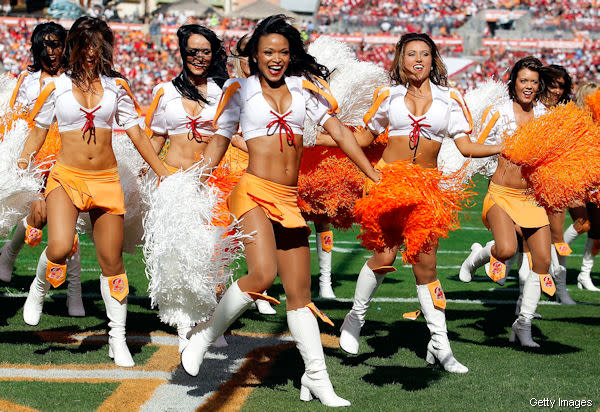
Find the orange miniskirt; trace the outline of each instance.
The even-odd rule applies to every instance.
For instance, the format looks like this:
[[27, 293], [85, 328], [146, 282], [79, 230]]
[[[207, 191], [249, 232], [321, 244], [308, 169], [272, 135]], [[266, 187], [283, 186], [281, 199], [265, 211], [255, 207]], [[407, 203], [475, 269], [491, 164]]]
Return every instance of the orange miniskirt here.
[[104, 170], [83, 170], [67, 166], [61, 163], [57, 162], [52, 168], [48, 177], [45, 194], [46, 197], [55, 189], [59, 187], [63, 188], [77, 209], [83, 212], [87, 212], [92, 209], [99, 208], [110, 214], [121, 215], [125, 214], [125, 208], [124, 195], [120, 182], [120, 178], [117, 167]]
[[256, 207], [261, 207], [270, 220], [287, 228], [293, 228], [308, 227], [301, 213], [297, 201], [298, 193], [297, 186], [288, 186], [275, 183], [258, 177], [248, 173], [244, 173], [232, 191], [227, 201], [230, 212], [238, 219], [242, 217], [245, 213]]
[[525, 193], [525, 189], [516, 189], [503, 186], [490, 182], [487, 193], [483, 202], [482, 219], [485, 226], [489, 229], [489, 224], [487, 220], [487, 213], [493, 205], [496, 205], [505, 211], [516, 224], [523, 228], [538, 228], [550, 224], [545, 209], [534, 203]]

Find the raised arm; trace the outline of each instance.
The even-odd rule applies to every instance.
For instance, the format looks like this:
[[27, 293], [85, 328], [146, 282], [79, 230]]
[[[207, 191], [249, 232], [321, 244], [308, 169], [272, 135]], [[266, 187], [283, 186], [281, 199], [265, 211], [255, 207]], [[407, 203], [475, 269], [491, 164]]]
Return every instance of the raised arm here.
[[376, 181], [380, 180], [380, 174], [376, 171], [374, 169], [357, 142], [352, 132], [345, 126], [341, 122], [337, 117], [330, 117], [323, 125], [324, 128], [339, 147], [371, 180]]

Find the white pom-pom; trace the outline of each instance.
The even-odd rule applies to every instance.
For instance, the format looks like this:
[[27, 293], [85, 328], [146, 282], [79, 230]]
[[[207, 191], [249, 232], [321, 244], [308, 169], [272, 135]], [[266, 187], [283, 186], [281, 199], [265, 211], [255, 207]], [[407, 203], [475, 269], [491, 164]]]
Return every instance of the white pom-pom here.
[[[328, 81], [332, 93], [337, 101], [340, 112], [337, 116], [343, 123], [356, 126], [362, 124], [363, 117], [372, 104], [374, 91], [379, 86], [389, 84], [389, 78], [386, 71], [378, 65], [368, 62], [362, 62], [357, 59], [353, 50], [346, 44], [327, 36], [321, 36], [309, 46], [308, 51], [315, 58], [318, 63], [327, 67], [332, 72]], [[313, 121], [306, 117], [304, 128], [304, 146], [314, 146], [319, 128]]]
[[18, 119], [14, 121], [4, 118], [9, 123], [0, 144], [0, 237], [6, 237], [12, 228], [28, 213], [31, 202], [39, 198], [43, 185], [42, 172], [30, 158], [29, 167], [24, 171], [16, 165], [30, 131], [30, 127], [24, 119]]
[[152, 305], [158, 306], [160, 320], [171, 325], [191, 325], [208, 319], [217, 303], [216, 296], [218, 286], [223, 287], [231, 278], [233, 273], [230, 266], [243, 249], [242, 238], [246, 237], [235, 230], [237, 221], [228, 226], [216, 226], [212, 222], [216, 215], [215, 208], [222, 195], [216, 188], [200, 182], [204, 170], [194, 167], [185, 171], [169, 176], [157, 188], [157, 179], [149, 174], [144, 177], [144, 198], [148, 203], [148, 212], [143, 221], [145, 235], [144, 252], [147, 276], [150, 280], [148, 289]]
[[10, 108], [9, 104], [12, 93], [16, 85], [17, 80], [11, 74], [0, 75], [0, 116], [4, 116], [9, 112]]
[[[442, 146], [438, 155], [438, 167], [445, 174], [450, 174], [457, 171], [464, 166], [467, 161], [464, 171], [464, 176], [465, 180], [470, 180], [475, 174], [479, 174], [489, 177], [493, 175], [496, 169], [498, 161], [497, 156], [467, 159], [460, 152], [452, 139], [445, 138], [442, 143]], [[471, 113], [473, 121], [473, 130], [470, 136], [472, 141], [477, 141], [483, 127], [483, 121], [482, 117], [486, 109], [491, 106], [501, 105], [509, 99], [507, 88], [503, 83], [490, 79], [481, 85], [465, 94], [465, 101]]]
[[138, 152], [130, 138], [124, 133], [113, 133], [112, 145], [118, 165], [121, 185], [124, 192], [126, 211], [124, 218], [124, 228], [123, 251], [132, 254], [136, 254], [136, 246], [143, 244], [143, 232], [142, 219], [147, 210], [146, 206], [142, 200], [140, 172], [147, 164]]

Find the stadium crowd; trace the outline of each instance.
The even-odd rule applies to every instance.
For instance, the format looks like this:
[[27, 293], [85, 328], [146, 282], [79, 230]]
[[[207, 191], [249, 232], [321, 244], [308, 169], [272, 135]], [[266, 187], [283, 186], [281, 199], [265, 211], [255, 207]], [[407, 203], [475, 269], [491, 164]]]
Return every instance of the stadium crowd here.
[[[151, 35], [135, 31], [125, 32], [116, 32], [116, 45], [115, 60], [116, 66], [129, 80], [136, 96], [142, 105], [149, 105], [151, 98], [151, 92], [154, 85], [171, 79], [180, 71], [177, 40], [174, 34], [159, 34]], [[464, 91], [475, 86], [487, 78], [493, 77], [506, 80], [507, 69], [520, 58], [531, 52], [505, 49], [501, 47], [484, 47], [477, 52], [475, 65], [452, 79], [458, 88]], [[545, 63], [562, 65], [567, 68], [575, 83], [596, 79], [600, 71], [600, 46], [591, 42], [584, 50], [563, 51], [546, 49], [536, 53]], [[23, 23], [17, 26], [5, 26], [0, 24], [0, 57], [6, 71], [16, 74], [26, 69], [29, 57], [29, 47], [27, 43], [32, 29]], [[371, 61], [388, 68], [392, 62], [394, 51], [394, 46], [368, 43], [351, 43], [360, 60]], [[191, 18], [186, 21], [204, 25], [218, 29], [231, 29], [252, 30], [254, 22], [238, 18], [221, 20], [209, 17], [205, 18]], [[462, 46], [441, 46], [441, 53], [445, 56], [461, 56], [463, 52]], [[322, 8], [334, 10], [346, 10], [343, 1], [324, 1]], [[171, 17], [158, 14], [154, 23], [169, 24], [176, 23]], [[453, 7], [467, 12], [467, 5], [472, 5], [476, 2], [455, 1]], [[238, 38], [226, 36], [224, 40], [227, 49], [231, 50]], [[373, 0], [362, 5], [376, 3], [380, 8], [392, 7], [389, 2]], [[305, 22], [303, 28], [305, 32], [320, 31]], [[532, 6], [542, 9], [543, 1], [532, 0]], [[411, 9], [413, 2], [407, 2], [399, 7]], [[589, 1], [581, 0], [579, 6], [584, 7]], [[433, 2], [431, 7], [441, 4], [441, 2]]]

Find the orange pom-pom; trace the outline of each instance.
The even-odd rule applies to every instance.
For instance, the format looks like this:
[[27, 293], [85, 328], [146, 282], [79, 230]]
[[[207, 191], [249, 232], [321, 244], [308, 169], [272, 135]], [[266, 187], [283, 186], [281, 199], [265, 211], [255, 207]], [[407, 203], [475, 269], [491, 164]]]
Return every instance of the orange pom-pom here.
[[346, 230], [350, 228], [354, 222], [353, 211], [354, 204], [361, 195], [365, 177], [359, 170], [345, 155], [339, 148], [312, 147], [304, 150], [298, 183], [298, 204], [305, 218], [316, 222], [323, 221], [329, 221], [336, 229]]
[[591, 192], [595, 190], [600, 182], [600, 130], [593, 120], [589, 111], [578, 108], [573, 102], [555, 107], [545, 115], [531, 121], [521, 127], [511, 136], [507, 136], [502, 154], [510, 161], [520, 166], [522, 174], [529, 187], [528, 192], [539, 204], [551, 212], [566, 209], [570, 203], [585, 201]]
[[381, 251], [387, 248], [400, 247], [404, 262], [415, 263], [419, 254], [430, 251], [434, 243], [441, 237], [447, 237], [450, 230], [459, 229], [459, 212], [466, 201], [474, 195], [462, 182], [462, 175], [457, 174], [444, 176], [438, 169], [429, 169], [404, 161], [399, 161], [386, 166], [382, 171], [382, 180], [372, 188], [367, 196], [357, 201], [354, 210], [357, 222], [361, 224], [363, 232], [358, 236], [362, 241], [363, 246], [370, 250]]
[[586, 97], [585, 102], [592, 112], [593, 117], [596, 122], [600, 122], [600, 89], [598, 90]]
[[227, 198], [245, 171], [242, 169], [238, 169], [234, 171], [230, 166], [226, 157], [224, 157], [212, 173], [207, 183], [219, 189], [220, 193], [220, 200], [216, 207], [216, 216], [212, 222], [214, 225], [221, 226], [228, 226], [231, 222], [231, 215], [227, 203]]
[[40, 168], [44, 170], [49, 170], [56, 158], [56, 157], [62, 146], [60, 135], [58, 130], [58, 126], [55, 122], [49, 129], [44, 143], [38, 152], [36, 153], [35, 158], [36, 163], [38, 163]]
[[298, 205], [307, 219], [317, 222], [326, 219], [336, 228], [346, 230], [350, 228], [354, 222], [353, 212], [354, 204], [362, 194], [365, 177], [348, 158], [341, 154], [341, 156], [333, 155], [322, 160], [316, 164], [313, 170], [307, 173], [300, 174], [298, 181], [299, 198]]

